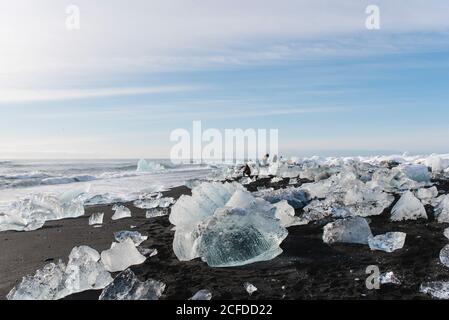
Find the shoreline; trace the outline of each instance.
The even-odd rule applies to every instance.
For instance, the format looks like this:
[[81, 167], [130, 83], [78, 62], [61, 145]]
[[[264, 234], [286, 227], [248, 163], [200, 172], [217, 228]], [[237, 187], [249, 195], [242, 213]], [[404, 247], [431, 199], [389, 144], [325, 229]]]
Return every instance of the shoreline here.
[[[430, 299], [425, 295], [418, 292], [421, 282], [447, 279], [449, 275], [438, 259], [439, 251], [449, 242], [443, 234], [446, 224], [440, 224], [431, 219], [427, 221], [389, 222], [390, 207], [382, 215], [369, 218], [373, 234], [379, 234], [391, 231], [401, 231], [407, 233], [405, 248], [391, 254], [371, 250], [366, 246], [339, 244], [330, 246], [322, 242], [322, 228], [326, 221], [288, 228], [289, 234], [280, 247], [285, 251], [274, 260], [233, 268], [211, 268], [199, 259], [186, 262], [178, 261], [172, 250], [173, 230], [167, 216], [145, 219], [145, 210], [136, 208], [130, 203], [123, 204], [132, 210], [132, 217], [114, 221], [110, 219], [113, 204], [87, 207], [85, 215], [78, 218], [47, 222], [43, 228], [28, 232], [17, 232], [9, 231], [0, 233], [0, 299], [5, 299], [6, 294], [26, 275], [32, 274], [47, 263], [61, 259], [66, 261], [73, 246], [88, 245], [99, 251], [108, 249], [114, 240], [113, 232], [123, 230], [137, 230], [149, 238], [139, 246], [146, 248], [156, 248], [159, 254], [146, 260], [143, 264], [130, 267], [141, 280], [152, 278], [166, 283], [167, 287], [161, 299], [188, 300], [197, 290], [208, 289], [213, 293], [213, 299], [231, 300], [260, 299], [276, 300], [281, 299], [321, 300], [376, 299]], [[381, 272], [393, 271], [402, 281], [401, 285], [385, 285], [379, 290], [368, 290], [365, 285], [366, 268], [371, 265], [378, 265]], [[88, 225], [88, 217], [95, 212], [105, 212], [104, 223], [99, 229]], [[86, 291], [65, 298], [85, 300], [97, 299], [101, 291]], [[176, 187], [162, 194], [176, 198], [191, 191], [187, 187]], [[250, 297], [243, 287], [243, 282], [250, 282], [259, 289]], [[259, 186], [272, 186], [268, 179], [262, 179], [247, 187], [254, 190]], [[443, 180], [439, 188], [449, 189], [449, 184]], [[276, 184], [277, 188], [286, 186], [286, 180]], [[427, 208], [430, 217], [431, 208]], [[137, 227], [130, 229], [131, 224]]]

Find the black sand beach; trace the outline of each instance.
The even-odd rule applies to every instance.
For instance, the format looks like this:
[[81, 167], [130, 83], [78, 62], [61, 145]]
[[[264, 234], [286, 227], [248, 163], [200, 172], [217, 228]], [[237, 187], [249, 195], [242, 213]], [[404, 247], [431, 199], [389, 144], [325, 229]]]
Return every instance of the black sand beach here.
[[[167, 285], [162, 299], [188, 299], [199, 289], [210, 289], [214, 299], [426, 299], [430, 297], [419, 293], [419, 287], [422, 282], [449, 279], [449, 271], [439, 263], [439, 252], [449, 241], [442, 233], [447, 225], [431, 221], [406, 222], [394, 223], [389, 221], [389, 208], [381, 216], [369, 218], [374, 235], [392, 231], [401, 231], [407, 233], [405, 248], [393, 253], [375, 252], [364, 246], [342, 244], [330, 246], [322, 242], [322, 228], [326, 221], [314, 224], [289, 228], [289, 235], [282, 244], [283, 254], [271, 261], [233, 268], [211, 268], [198, 259], [190, 262], [179, 262], [172, 251], [173, 230], [167, 216], [150, 219], [145, 219], [145, 210], [136, 208], [129, 204], [133, 217], [115, 221], [111, 221], [112, 205], [87, 207], [85, 217], [49, 222], [41, 229], [29, 232], [0, 232], [0, 298], [4, 299], [9, 290], [27, 274], [32, 274], [47, 263], [59, 259], [66, 260], [73, 246], [88, 245], [100, 251], [108, 249], [113, 241], [113, 232], [121, 230], [136, 230], [148, 236], [148, 240], [142, 243], [140, 247], [157, 248], [158, 254], [132, 269], [141, 280], [151, 278], [162, 281]], [[385, 285], [379, 290], [368, 290], [365, 285], [366, 267], [377, 264], [382, 272], [394, 271], [395, 275], [402, 281], [401, 285]], [[95, 212], [105, 212], [104, 223], [100, 229], [88, 225], [88, 217]], [[72, 295], [66, 299], [98, 299], [99, 290]], [[179, 187], [166, 192], [166, 196], [178, 197], [191, 191], [185, 187]], [[258, 291], [250, 297], [242, 286], [245, 281], [257, 286]], [[449, 186], [447, 182], [440, 182], [439, 189], [448, 192]], [[269, 185], [269, 179], [255, 182], [259, 185]], [[432, 217], [430, 206], [427, 213]], [[286, 181], [276, 185], [282, 187]], [[130, 229], [131, 224], [137, 228]]]

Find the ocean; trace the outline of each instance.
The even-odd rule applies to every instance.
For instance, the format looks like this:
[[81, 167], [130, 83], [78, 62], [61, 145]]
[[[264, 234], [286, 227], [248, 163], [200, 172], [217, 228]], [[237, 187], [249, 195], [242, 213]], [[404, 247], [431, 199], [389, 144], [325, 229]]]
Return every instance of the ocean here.
[[5, 206], [16, 200], [25, 198], [33, 194], [45, 193], [50, 194], [59, 194], [67, 190], [90, 187], [89, 195], [92, 198], [88, 204], [110, 203], [120, 201], [132, 201], [145, 192], [156, 192], [184, 184], [187, 180], [205, 177], [214, 168], [203, 164], [194, 164], [174, 165], [168, 160], [147, 160], [148, 164], [147, 172], [137, 172], [138, 159], [128, 160], [0, 160], [0, 205]]

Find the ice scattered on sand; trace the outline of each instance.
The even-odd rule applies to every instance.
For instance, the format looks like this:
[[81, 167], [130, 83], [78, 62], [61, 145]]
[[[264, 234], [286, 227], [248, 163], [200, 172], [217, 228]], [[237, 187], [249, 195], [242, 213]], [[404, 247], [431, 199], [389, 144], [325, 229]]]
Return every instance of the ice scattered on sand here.
[[140, 281], [134, 273], [129, 269], [127, 269], [120, 273], [102, 292], [98, 300], [158, 300], [164, 292], [166, 285], [162, 282], [151, 279], [147, 280], [144, 282]]
[[336, 243], [345, 243], [364, 244], [368, 244], [368, 238], [372, 237], [372, 233], [368, 223], [365, 218], [359, 217], [351, 217], [333, 222], [328, 224], [324, 227], [323, 240], [324, 242], [329, 244]]
[[96, 213], [93, 213], [89, 218], [89, 225], [101, 225], [103, 223], [104, 213], [100, 212]]
[[290, 206], [286, 200], [284, 200], [274, 204], [274, 208], [276, 206], [275, 217], [280, 220], [281, 226], [285, 227], [286, 228], [293, 226], [302, 225], [306, 224], [305, 222], [295, 215], [295, 209], [291, 206]]
[[117, 205], [117, 204], [112, 207], [113, 212], [114, 210], [115, 212], [111, 218], [113, 220], [117, 220], [125, 218], [131, 217], [131, 210], [126, 207], [122, 205]]
[[434, 199], [438, 196], [438, 189], [434, 186], [430, 188], [420, 188], [416, 193], [417, 198], [420, 199], [423, 204], [427, 205], [431, 204]]
[[256, 288], [258, 287], [256, 287], [252, 284], [248, 282], [245, 282], [243, 285], [243, 286], [247, 292], [250, 296], [259, 289]]
[[273, 184], [278, 183], [283, 181], [283, 178], [279, 177], [273, 177], [270, 182], [271, 183]]
[[401, 285], [401, 282], [399, 278], [398, 279], [394, 273], [395, 272], [389, 271], [391, 272], [387, 272], [380, 275], [379, 279], [379, 283], [382, 285], [390, 284], [397, 285]]
[[406, 191], [402, 196], [393, 208], [392, 210], [391, 219], [393, 221], [412, 220], [423, 219], [427, 219], [427, 214], [424, 206], [419, 199], [414, 196], [412, 192]]
[[139, 246], [140, 244], [148, 239], [148, 236], [142, 236], [140, 232], [136, 231], [119, 231], [114, 233], [114, 239], [120, 243], [121, 243], [128, 239], [130, 239], [134, 242], [135, 246]]
[[202, 289], [195, 293], [189, 300], [204, 300], [202, 301], [211, 300], [212, 298], [212, 294], [209, 290], [205, 289]]
[[100, 254], [95, 250], [86, 246], [74, 247], [70, 254], [67, 266], [61, 261], [45, 265], [42, 269], [37, 270], [35, 274], [24, 277], [21, 283], [11, 290], [7, 297], [10, 300], [55, 300], [63, 298], [71, 294], [88, 290], [98, 289], [102, 289], [112, 282], [112, 278], [100, 260]]
[[167, 208], [154, 208], [146, 211], [146, 218], [154, 218], [168, 215], [169, 212]]
[[238, 266], [261, 261], [271, 260], [282, 252], [279, 246], [288, 234], [287, 230], [280, 225], [280, 221], [275, 216], [276, 208], [268, 202], [260, 198], [256, 198], [250, 193], [244, 190], [242, 186], [237, 184], [204, 183], [192, 190], [192, 196], [182, 196], [173, 207], [170, 216], [170, 222], [176, 226], [176, 230], [172, 248], [180, 261], [187, 261], [200, 257], [212, 267], [223, 267]]
[[447, 267], [449, 267], [449, 245], [446, 245], [440, 252], [439, 256], [440, 258], [441, 263]]
[[89, 189], [89, 185], [85, 187], [68, 191], [58, 196], [43, 194], [32, 195], [28, 198], [17, 201], [11, 204], [4, 212], [0, 212], [0, 232], [9, 230], [22, 231], [32, 231], [40, 228], [48, 221], [58, 220], [68, 218], [76, 218], [84, 215], [84, 198]]
[[449, 300], [449, 282], [446, 282], [438, 281], [436, 282], [429, 282], [421, 284], [420, 288], [420, 292], [431, 296], [436, 299], [445, 300]]
[[402, 232], [390, 232], [385, 234], [372, 237], [368, 238], [368, 243], [371, 250], [375, 250], [384, 251], [390, 253], [403, 248], [405, 243], [406, 238], [406, 234]]
[[434, 214], [436, 218], [439, 223], [449, 223], [449, 195], [443, 195], [437, 199], [438, 203], [434, 209]]
[[111, 248], [102, 252], [101, 255], [101, 259], [106, 269], [111, 272], [115, 272], [122, 271], [133, 265], [137, 265], [142, 263], [147, 259], [136, 248], [134, 243], [131, 239], [127, 239], [120, 243], [112, 243]]
[[153, 248], [145, 248], [137, 247], [138, 251], [143, 255], [148, 258], [151, 257], [156, 256], [158, 254], [158, 250]]

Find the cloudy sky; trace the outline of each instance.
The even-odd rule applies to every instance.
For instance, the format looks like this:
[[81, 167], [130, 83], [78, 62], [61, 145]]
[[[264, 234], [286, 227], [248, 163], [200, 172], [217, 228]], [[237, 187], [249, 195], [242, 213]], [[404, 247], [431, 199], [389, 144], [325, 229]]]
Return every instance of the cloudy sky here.
[[[386, 153], [395, 152], [449, 152], [449, 2], [445, 0], [422, 1], [418, 0], [327, 0], [141, 0], [119, 1], [112, 0], [32, 1], [0, 1], [0, 158], [168, 158], [171, 145], [169, 133], [176, 128], [191, 129], [193, 120], [201, 120], [204, 128], [279, 128], [280, 150], [285, 155]], [[380, 9], [380, 30], [369, 30], [365, 27], [366, 7], [375, 3]], [[74, 4], [80, 9], [80, 30], [68, 30], [66, 7]]]

